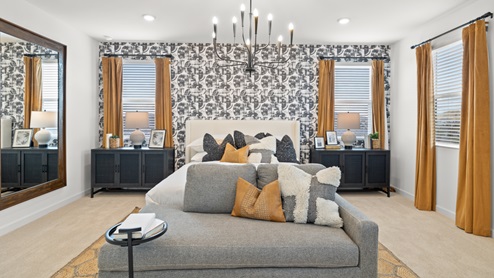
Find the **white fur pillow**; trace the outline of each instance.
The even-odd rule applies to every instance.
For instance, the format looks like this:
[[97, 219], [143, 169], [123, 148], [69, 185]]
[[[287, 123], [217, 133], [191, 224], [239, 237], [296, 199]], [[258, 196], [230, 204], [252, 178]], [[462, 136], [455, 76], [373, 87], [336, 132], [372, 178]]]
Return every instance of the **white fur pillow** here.
[[[321, 170], [314, 176], [292, 165], [286, 164], [280, 164], [278, 167], [278, 179], [283, 199], [283, 205], [286, 221], [292, 221], [296, 223], [314, 223], [319, 216], [319, 212], [323, 212], [322, 219], [326, 219], [326, 209], [318, 209], [317, 204], [318, 199], [335, 201], [336, 188], [340, 185], [341, 172], [338, 167], [332, 167]], [[325, 220], [318, 220], [323, 222]]]
[[343, 227], [343, 221], [339, 214], [339, 207], [334, 201], [328, 200], [321, 198], [317, 198], [316, 203], [317, 212], [317, 216], [314, 223], [318, 225], [324, 225], [332, 227], [339, 228]]

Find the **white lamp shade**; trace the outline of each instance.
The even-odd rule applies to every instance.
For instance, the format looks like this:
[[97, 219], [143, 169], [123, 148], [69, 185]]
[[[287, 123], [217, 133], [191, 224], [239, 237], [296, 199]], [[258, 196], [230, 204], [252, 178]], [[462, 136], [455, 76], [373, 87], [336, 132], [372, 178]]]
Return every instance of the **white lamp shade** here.
[[148, 112], [127, 112], [126, 114], [126, 118], [125, 127], [128, 128], [148, 128], [149, 126], [149, 117]]
[[57, 119], [56, 112], [36, 111], [32, 111], [31, 114], [30, 128], [45, 128], [56, 127], [57, 125]]
[[340, 129], [359, 129], [360, 127], [360, 117], [359, 113], [339, 113], [337, 117], [337, 128]]

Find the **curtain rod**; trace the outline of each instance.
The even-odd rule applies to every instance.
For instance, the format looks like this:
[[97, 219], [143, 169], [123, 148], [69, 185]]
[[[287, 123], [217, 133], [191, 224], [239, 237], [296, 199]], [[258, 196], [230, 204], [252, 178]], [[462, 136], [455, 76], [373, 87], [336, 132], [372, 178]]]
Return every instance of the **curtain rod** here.
[[331, 59], [358, 59], [358, 58], [376, 60], [385, 60], [390, 58], [388, 57], [371, 57], [353, 56], [324, 56], [322, 55], [318, 57], [320, 60]]
[[124, 56], [141, 57], [165, 57], [172, 58], [174, 57], [170, 54], [105, 54], [102, 56], [109, 57], [120, 57]]
[[492, 12], [488, 12], [483, 15], [461, 25], [445, 32], [441, 34], [427, 40], [415, 45], [411, 46], [411, 49], [415, 49], [417, 47], [436, 39], [447, 34], [465, 26], [469, 25], [473, 23], [478, 20], [484, 19], [488, 17], [493, 18], [493, 14]]
[[45, 56], [51, 56], [53, 55], [58, 56], [58, 53], [48, 54], [44, 53], [46, 54], [22, 54], [25, 56], [30, 57]]

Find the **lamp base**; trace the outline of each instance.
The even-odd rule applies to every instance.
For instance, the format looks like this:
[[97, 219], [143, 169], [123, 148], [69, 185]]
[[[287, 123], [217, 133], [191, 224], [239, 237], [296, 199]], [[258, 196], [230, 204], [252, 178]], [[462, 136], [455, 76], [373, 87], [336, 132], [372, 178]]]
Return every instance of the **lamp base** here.
[[351, 145], [349, 146], [345, 145], [344, 149], [351, 149], [354, 147]]
[[345, 149], [351, 149], [353, 144], [356, 142], [356, 136], [352, 131], [348, 130], [342, 134], [341, 139], [344, 143], [345, 147]]
[[142, 143], [144, 142], [145, 138], [145, 136], [143, 132], [138, 129], [136, 129], [136, 130], [132, 132], [130, 136], [130, 140], [135, 149], [138, 149], [142, 147]]
[[41, 129], [35, 134], [34, 139], [37, 141], [39, 149], [40, 148], [46, 148], [51, 138], [51, 133], [47, 130], [43, 128]]

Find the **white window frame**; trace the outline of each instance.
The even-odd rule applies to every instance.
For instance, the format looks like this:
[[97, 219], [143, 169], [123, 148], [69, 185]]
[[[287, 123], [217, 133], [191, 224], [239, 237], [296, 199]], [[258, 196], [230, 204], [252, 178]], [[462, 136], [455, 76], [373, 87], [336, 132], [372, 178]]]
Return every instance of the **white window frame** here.
[[[358, 139], [364, 139], [368, 134], [372, 132], [372, 90], [371, 92], [372, 69], [371, 65], [362, 63], [354, 63], [350, 64], [346, 63], [336, 63], [335, 68], [335, 120], [334, 125], [337, 132], [338, 137], [341, 138], [341, 136], [346, 130], [341, 129], [337, 129], [337, 123], [338, 113], [355, 112], [359, 112], [361, 117], [361, 128], [363, 125], [363, 116], [360, 110], [348, 109], [343, 108], [359, 105], [360, 106], [366, 106], [367, 118], [367, 127], [362, 128], [359, 130], [351, 130], [356, 134]], [[364, 69], [368, 70], [369, 74], [368, 84], [364, 85], [368, 88], [368, 99], [342, 98], [340, 97], [341, 93], [339, 93], [340, 89], [337, 83], [339, 83], [337, 73], [338, 69], [351, 69], [349, 68], [358, 69]]]
[[[58, 112], [58, 88], [59, 84], [58, 71], [58, 59], [41, 59], [42, 79], [42, 107], [41, 111], [54, 112]], [[56, 139], [58, 136], [58, 130], [56, 126], [51, 128], [46, 128], [52, 135], [52, 139]]]
[[[435, 145], [441, 147], [454, 148], [459, 149], [460, 122], [461, 116], [462, 79], [463, 48], [461, 40], [436, 49], [432, 50], [433, 70], [434, 113], [435, 137]], [[455, 112], [447, 116], [442, 116], [444, 122], [453, 122], [455, 126], [448, 130], [445, 128], [437, 128], [441, 126], [438, 113], [439, 106], [451, 109], [449, 112]], [[442, 61], [447, 67], [439, 69], [437, 59], [439, 54], [447, 55], [452, 60]], [[448, 139], [444, 136], [437, 135], [446, 132], [452, 134], [456, 133], [458, 135]], [[460, 65], [453, 68], [450, 63], [460, 61]], [[442, 75], [437, 71], [442, 70]], [[437, 80], [439, 75], [442, 80]], [[442, 100], [440, 105], [437, 103]]]
[[[123, 133], [124, 139], [130, 137], [130, 134], [136, 129], [129, 129], [125, 128], [125, 120], [126, 112], [134, 112], [136, 111], [149, 113], [149, 128], [140, 129], [145, 135], [145, 142], [148, 143], [150, 136], [151, 130], [155, 128], [155, 112], [156, 78], [155, 64], [153, 60], [136, 60], [124, 59], [123, 62], [122, 95], [123, 117]], [[154, 67], [154, 70], [150, 72], [146, 71], [145, 77], [150, 79], [141, 84], [135, 82], [129, 82], [127, 75], [126, 67], [128, 68], [133, 65], [144, 65]], [[142, 98], [138, 97], [141, 92], [146, 97]], [[128, 87], [132, 85], [135, 87]]]

